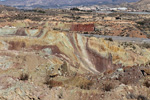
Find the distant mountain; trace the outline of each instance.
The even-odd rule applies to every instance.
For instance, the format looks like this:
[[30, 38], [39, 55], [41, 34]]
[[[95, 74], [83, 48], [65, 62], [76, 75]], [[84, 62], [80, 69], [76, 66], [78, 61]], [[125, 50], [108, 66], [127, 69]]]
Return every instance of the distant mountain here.
[[0, 5], [0, 12], [5, 10], [10, 11], [18, 11], [16, 8], [8, 6]]
[[124, 6], [125, 6], [129, 8], [133, 8], [137, 10], [144, 11], [150, 11], [150, 0], [139, 0], [141, 1], [130, 3], [126, 3], [121, 5]]
[[35, 8], [39, 7], [44, 8], [53, 8], [60, 7], [69, 6], [84, 5], [100, 4], [104, 4], [102, 3], [107, 4], [108, 2], [108, 4], [112, 3], [113, 4], [119, 4], [125, 2], [135, 2], [139, 0], [0, 0], [0, 4], [5, 5], [7, 5], [19, 8]]
[[140, 0], [139, 2], [133, 3], [132, 4], [133, 7], [139, 10], [141, 10], [150, 11], [150, 0]]

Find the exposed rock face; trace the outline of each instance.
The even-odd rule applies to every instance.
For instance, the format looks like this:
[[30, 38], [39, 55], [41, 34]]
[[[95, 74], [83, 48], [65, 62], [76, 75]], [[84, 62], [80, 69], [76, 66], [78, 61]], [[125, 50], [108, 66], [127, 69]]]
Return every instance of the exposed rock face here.
[[[137, 99], [142, 91], [148, 91], [148, 88], [140, 85], [132, 86], [133, 83], [139, 81], [143, 77], [141, 73], [141, 69], [136, 70], [131, 66], [140, 66], [144, 65], [149, 64], [150, 58], [150, 51], [137, 45], [128, 45], [125, 43], [121, 43], [110, 41], [104, 39], [93, 37], [86, 37], [80, 34], [74, 33], [55, 31], [51, 29], [49, 24], [37, 23], [44, 27], [34, 27], [38, 24], [34, 23], [25, 23], [20, 22], [16, 23], [11, 23], [8, 27], [2, 25], [0, 37], [0, 99], [4, 100], [6, 99], [29, 100], [36, 99], [47, 100], [51, 97], [53, 100], [62, 99], [69, 100], [67, 99], [79, 100], [83, 99], [96, 100], [101, 97], [104, 100], [110, 100], [111, 97], [113, 100], [112, 95], [115, 96], [114, 100], [125, 98], [130, 98], [129, 92], [135, 91], [134, 96]], [[129, 81], [130, 85], [123, 85], [125, 81], [129, 79], [134, 81]], [[114, 72], [119, 68], [122, 68], [122, 70], [118, 72]], [[142, 96], [146, 96], [149, 92], [144, 92]], [[32, 28], [22, 28], [22, 27], [32, 26]], [[108, 74], [113, 72], [117, 75]], [[8, 34], [4, 34], [7, 29]], [[135, 78], [134, 75], [137, 77], [139, 78]]]
[[[28, 36], [36, 36], [40, 37], [41, 35], [49, 30], [54, 30], [67, 32], [70, 31], [80, 33], [89, 33], [103, 35], [116, 36], [129, 37], [144, 38], [148, 38], [148, 36], [142, 32], [142, 31], [135, 27], [135, 23], [128, 21], [130, 22], [120, 21], [107, 21], [95, 22], [77, 23], [70, 23], [64, 22], [66, 23], [60, 22], [52, 22], [42, 23], [28, 22], [28, 21], [25, 23], [18, 22], [10, 23], [9, 22], [10, 26], [1, 26], [0, 31], [2, 36], [3, 35], [11, 35]], [[30, 26], [32, 28], [26, 28]], [[43, 28], [44, 27], [48, 27], [43, 29]], [[38, 27], [41, 26], [43, 26], [42, 27]], [[4, 24], [6, 24], [5, 22]]]
[[[29, 29], [22, 31], [18, 30], [17, 29], [16, 34], [14, 30], [10, 30], [12, 33], [12, 35], [19, 35], [18, 37], [10, 36], [12, 37], [1, 38], [3, 49], [7, 43], [8, 47], [4, 49], [13, 50], [18, 50], [16, 51], [25, 50], [35, 50], [39, 51], [42, 50], [46, 52], [48, 52], [48, 54], [53, 55], [62, 59], [69, 63], [69, 65], [76, 67], [78, 66], [94, 73], [97, 72], [102, 72], [107, 70], [108, 69], [112, 70], [113, 69], [118, 65], [127, 66], [131, 66], [145, 64], [149, 61], [149, 51], [145, 49], [140, 49], [137, 45], [137, 48], [139, 48], [138, 52], [141, 52], [139, 53], [135, 52], [132, 48], [125, 48], [122, 46], [118, 46], [121, 45], [116, 42], [112, 42], [104, 40], [105, 39], [100, 39], [92, 37], [85, 37], [78, 34], [71, 34], [63, 32], [51, 31], [47, 28], [40, 28], [36, 29]], [[24, 37], [20, 36], [21, 35], [26, 36]], [[31, 36], [30, 37], [26, 37], [27, 36]], [[4, 37], [3, 33], [2, 34]], [[2, 43], [4, 42], [5, 44]]]
[[[61, 99], [66, 100], [132, 100], [130, 99], [139, 100], [150, 100], [150, 90], [149, 92], [150, 84], [150, 46], [148, 42], [147, 36], [136, 27], [137, 24], [130, 20], [135, 18], [134, 15], [130, 15], [131, 19], [127, 21], [122, 19], [123, 20], [110, 20], [105, 21], [99, 17], [101, 15], [94, 15], [89, 12], [74, 11], [55, 9], [49, 10], [37, 10], [29, 12], [23, 12], [3, 11], [0, 15], [0, 36], [0, 100], [50, 100], [48, 99], [57, 100]], [[82, 15], [82, 18], [78, 20], [73, 18], [77, 16]], [[110, 35], [103, 38], [97, 34], [106, 35]], [[146, 17], [139, 16], [135, 19], [141, 19]], [[132, 37], [140, 37], [138, 38], [130, 38]], [[146, 42], [143, 44], [138, 42]], [[115, 38], [114, 36], [119, 36]], [[72, 31], [70, 31], [72, 27]]]

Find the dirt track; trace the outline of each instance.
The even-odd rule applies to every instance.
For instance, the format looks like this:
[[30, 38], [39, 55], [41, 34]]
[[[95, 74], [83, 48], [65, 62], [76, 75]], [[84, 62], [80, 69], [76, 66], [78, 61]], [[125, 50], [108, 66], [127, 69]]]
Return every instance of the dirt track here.
[[113, 36], [108, 36], [100, 35], [86, 34], [82, 34], [83, 36], [90, 37], [104, 38], [111, 38], [116, 41], [123, 42], [129, 42], [142, 43], [147, 42], [145, 43], [150, 43], [150, 39], [141, 38], [137, 38], [133, 37], [135, 38], [131, 37], [127, 37]]

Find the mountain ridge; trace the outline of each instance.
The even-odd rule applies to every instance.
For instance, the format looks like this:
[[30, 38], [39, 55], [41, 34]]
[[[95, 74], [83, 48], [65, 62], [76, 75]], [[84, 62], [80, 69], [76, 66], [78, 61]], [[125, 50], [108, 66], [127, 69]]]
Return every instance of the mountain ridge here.
[[124, 3], [120, 5], [123, 6], [134, 9], [140, 11], [150, 11], [150, 0], [141, 0], [136, 2], [130, 3]]
[[14, 1], [10, 0], [1, 0], [0, 3], [0, 4], [5, 5], [11, 6], [19, 8], [34, 8], [38, 7], [45, 8], [51, 8], [55, 7], [54, 8], [67, 6], [82, 5], [98, 4], [104, 3], [108, 4], [106, 3], [118, 4], [126, 2], [135, 2], [139, 0], [83, 0], [85, 1], [77, 0], [68, 0], [70, 1], [66, 0], [28, 0], [24, 1], [20, 0], [12, 0]]

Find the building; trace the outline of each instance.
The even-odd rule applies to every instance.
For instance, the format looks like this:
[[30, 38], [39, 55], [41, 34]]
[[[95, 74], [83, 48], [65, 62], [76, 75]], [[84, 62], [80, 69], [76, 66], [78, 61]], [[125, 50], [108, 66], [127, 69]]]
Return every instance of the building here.
[[72, 24], [71, 29], [70, 27], [70, 31], [74, 31], [87, 32], [94, 31], [94, 24]]

